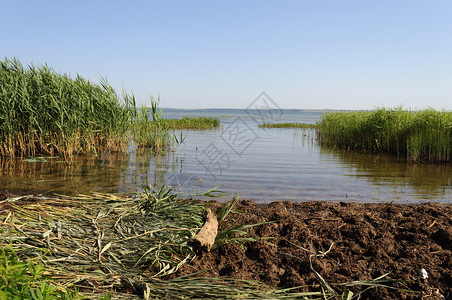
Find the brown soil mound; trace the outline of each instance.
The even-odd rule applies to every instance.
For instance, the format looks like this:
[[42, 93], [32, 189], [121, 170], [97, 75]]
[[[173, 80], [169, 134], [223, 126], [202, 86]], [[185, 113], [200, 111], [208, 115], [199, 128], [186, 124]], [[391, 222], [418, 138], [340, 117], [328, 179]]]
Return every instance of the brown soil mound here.
[[[215, 250], [197, 257], [190, 265], [184, 265], [178, 275], [190, 274], [199, 271], [209, 269], [198, 276], [204, 277], [231, 276], [243, 279], [258, 280], [274, 288], [301, 287], [295, 291], [306, 291], [320, 288], [322, 277], [339, 295], [348, 289], [356, 293], [362, 292], [366, 287], [336, 285], [347, 282], [372, 280], [388, 273], [385, 279], [396, 279], [396, 282], [389, 281], [383, 284], [397, 288], [373, 287], [362, 293], [361, 299], [452, 299], [452, 205], [432, 203], [413, 205], [400, 205], [312, 202], [296, 203], [283, 201], [262, 205], [247, 201], [241, 201], [220, 225], [220, 230], [232, 225], [272, 222], [247, 229], [249, 236], [269, 238], [256, 243], [234, 244], [223, 245]], [[423, 268], [427, 271], [428, 278], [424, 279], [420, 273]], [[210, 203], [215, 210], [220, 208], [219, 203]], [[405, 290], [420, 291], [416, 293]]]

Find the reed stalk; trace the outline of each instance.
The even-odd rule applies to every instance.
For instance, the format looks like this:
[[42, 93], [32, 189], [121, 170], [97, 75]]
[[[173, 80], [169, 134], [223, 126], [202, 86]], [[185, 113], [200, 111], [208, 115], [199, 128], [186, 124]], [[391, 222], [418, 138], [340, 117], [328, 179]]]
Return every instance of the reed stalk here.
[[162, 112], [158, 106], [160, 99], [156, 101], [151, 96], [151, 107], [143, 106], [137, 110], [137, 115], [132, 127], [133, 128], [134, 140], [136, 141], [139, 148], [150, 148], [157, 153], [161, 151], [171, 144], [172, 140], [166, 123], [162, 116]]

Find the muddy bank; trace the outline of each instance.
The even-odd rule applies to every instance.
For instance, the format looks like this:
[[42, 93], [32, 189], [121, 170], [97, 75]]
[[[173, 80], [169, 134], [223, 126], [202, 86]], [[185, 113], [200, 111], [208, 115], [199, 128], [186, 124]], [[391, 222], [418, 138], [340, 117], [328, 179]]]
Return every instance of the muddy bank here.
[[[266, 222], [270, 223], [247, 229], [249, 236], [264, 238], [258, 243], [230, 244], [224, 245], [211, 252], [199, 256], [189, 265], [184, 265], [177, 275], [183, 275], [209, 269], [198, 276], [205, 277], [232, 276], [242, 279], [258, 280], [274, 288], [301, 287], [296, 291], [306, 291], [314, 289], [321, 289], [322, 279], [339, 294], [349, 289], [356, 294], [361, 292], [367, 287], [337, 285], [348, 282], [371, 280], [387, 274], [384, 278], [389, 280], [383, 284], [390, 287], [373, 287], [362, 293], [362, 299], [452, 299], [452, 205], [432, 203], [413, 205], [310, 202], [301, 203], [285, 202], [276, 202], [269, 204], [256, 204], [250, 201], [239, 202], [233, 212], [220, 225], [220, 230], [232, 225], [244, 223], [248, 224]], [[217, 203], [208, 203], [215, 210], [220, 211], [221, 205]], [[428, 273], [421, 275], [422, 268]], [[421, 291], [417, 293], [409, 291]]]
[[[349, 299], [341, 295], [353, 295], [353, 299], [452, 299], [452, 204], [433, 203], [412, 205], [311, 202], [297, 203], [282, 201], [269, 204], [256, 204], [250, 201], [240, 201], [219, 225], [220, 237], [228, 228], [247, 223], [246, 235], [235, 234], [224, 239], [217, 238], [211, 252], [197, 255], [186, 245], [182, 252], [180, 245], [190, 244], [191, 234], [184, 235], [182, 240], [173, 241], [169, 238], [181, 230], [196, 232], [202, 222], [205, 204], [218, 216], [225, 205], [217, 202], [190, 201], [184, 198], [169, 210], [160, 209], [158, 214], [143, 214], [136, 210], [138, 199], [125, 195], [96, 194], [75, 199], [63, 196], [41, 197], [12, 194], [0, 190], [0, 221], [4, 235], [3, 245], [14, 244], [23, 257], [36, 257], [35, 248], [48, 249], [53, 257], [46, 265], [46, 271], [58, 277], [61, 284], [73, 280], [83, 274], [84, 280], [77, 283], [81, 292], [94, 291], [93, 299], [113, 288], [115, 297], [121, 294], [129, 298], [143, 292], [139, 287], [124, 278], [155, 285], [154, 298], [203, 298], [207, 286], [212, 295], [217, 293], [218, 285], [213, 285], [213, 277], [260, 281], [273, 290], [293, 288], [292, 292], [309, 292], [326, 290], [331, 299]], [[151, 260], [136, 265], [157, 244], [166, 249], [170, 256], [161, 257], [171, 262], [168, 266], [182, 265], [178, 272], [163, 276], [174, 278], [199, 272], [196, 276], [207, 278], [208, 285], [201, 283], [196, 293], [192, 289], [183, 295], [179, 292], [187, 290], [182, 279], [174, 289], [175, 281], [155, 280], [162, 267]], [[167, 219], [183, 214], [182, 220], [190, 219], [197, 210], [200, 222], [185, 226], [165, 223]], [[233, 297], [238, 292], [234, 286], [222, 294]], [[184, 263], [179, 262], [188, 252], [192, 256]], [[251, 297], [248, 290], [241, 289], [242, 294]], [[364, 286], [377, 277], [381, 280]], [[51, 224], [61, 224], [50, 231]], [[164, 208], [172, 203], [161, 202]], [[234, 238], [248, 238], [246, 242]], [[228, 279], [228, 284], [237, 282]], [[162, 236], [154, 235], [161, 232]]]

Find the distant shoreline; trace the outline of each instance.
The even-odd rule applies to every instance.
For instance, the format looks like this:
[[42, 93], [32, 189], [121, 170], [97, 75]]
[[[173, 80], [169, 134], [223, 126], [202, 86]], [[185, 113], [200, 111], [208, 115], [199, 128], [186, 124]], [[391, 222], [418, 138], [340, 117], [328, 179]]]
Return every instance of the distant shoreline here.
[[[275, 110], [273, 109], [252, 109], [230, 108], [198, 108], [194, 109], [180, 108], [176, 108], [164, 107], [161, 109], [165, 110], [176, 111], [226, 111], [230, 110], [239, 111], [250, 111], [248, 110], [254, 111]], [[371, 110], [356, 110], [336, 109], [281, 109], [281, 110], [285, 111], [289, 111], [310, 112], [339, 112], [358, 111], [373, 111]]]

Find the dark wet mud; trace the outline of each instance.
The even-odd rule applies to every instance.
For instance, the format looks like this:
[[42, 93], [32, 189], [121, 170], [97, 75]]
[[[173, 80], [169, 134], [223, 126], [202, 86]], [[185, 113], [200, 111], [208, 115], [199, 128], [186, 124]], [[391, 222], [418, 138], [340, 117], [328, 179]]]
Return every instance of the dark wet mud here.
[[[259, 243], [227, 244], [209, 253], [198, 256], [192, 264], [183, 266], [178, 275], [193, 273], [202, 270], [209, 270], [197, 276], [207, 277], [232, 276], [242, 279], [258, 280], [271, 287], [278, 288], [300, 287], [295, 291], [310, 291], [322, 288], [322, 279], [340, 295], [348, 290], [356, 294], [361, 293], [361, 299], [452, 299], [452, 205], [434, 203], [410, 205], [312, 202], [296, 203], [285, 201], [262, 205], [249, 201], [241, 201], [220, 225], [221, 229], [237, 224], [268, 223], [247, 229], [249, 236], [264, 238]], [[385, 275], [384, 287], [372, 287], [364, 291], [368, 286], [345, 286], [339, 284], [356, 281], [369, 281]], [[210, 205], [219, 210], [221, 206], [217, 202]], [[427, 272], [422, 275], [422, 268]]]

